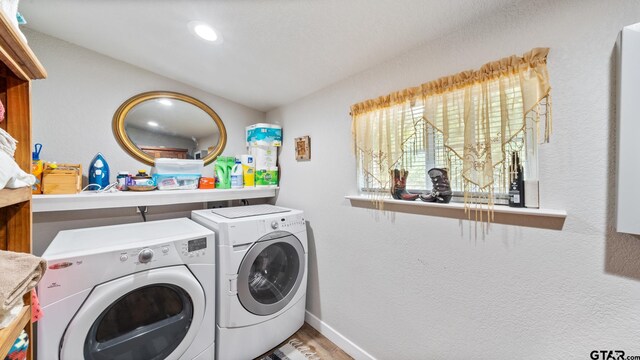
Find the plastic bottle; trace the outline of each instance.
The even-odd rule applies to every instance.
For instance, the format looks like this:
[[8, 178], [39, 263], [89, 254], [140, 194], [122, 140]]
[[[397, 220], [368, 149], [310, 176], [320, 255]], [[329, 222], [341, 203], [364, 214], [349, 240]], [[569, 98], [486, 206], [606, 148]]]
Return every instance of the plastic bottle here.
[[129, 179], [130, 175], [127, 171], [123, 171], [119, 172], [117, 177], [116, 179], [117, 183], [116, 188], [121, 191], [125, 191], [128, 190]]
[[44, 168], [43, 161], [39, 158], [42, 147], [42, 144], [36, 143], [34, 146], [34, 152], [32, 152], [32, 168], [31, 173], [36, 177], [36, 181], [32, 187], [32, 194], [42, 194], [42, 176]]
[[255, 187], [255, 164], [252, 155], [241, 155], [241, 160], [243, 171], [243, 178], [245, 187]]
[[231, 174], [231, 188], [236, 189], [240, 189], [244, 187], [243, 184], [243, 170], [242, 165], [240, 159], [236, 159], [235, 164], [232, 169]]

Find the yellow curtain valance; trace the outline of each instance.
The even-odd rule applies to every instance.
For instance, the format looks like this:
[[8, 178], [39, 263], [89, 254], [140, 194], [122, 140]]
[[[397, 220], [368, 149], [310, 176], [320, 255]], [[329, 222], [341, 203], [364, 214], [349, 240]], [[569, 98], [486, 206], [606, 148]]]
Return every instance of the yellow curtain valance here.
[[367, 191], [391, 188], [390, 170], [399, 169], [410, 169], [416, 183], [425, 180], [424, 167], [447, 168], [455, 191], [464, 193], [465, 204], [494, 203], [495, 194], [508, 194], [515, 153], [525, 164], [525, 180], [537, 181], [537, 143], [549, 142], [551, 130], [551, 103], [549, 78], [546, 65], [549, 48], [536, 48], [520, 56], [511, 56], [483, 65], [480, 69], [462, 72], [356, 104], [351, 107], [353, 137], [361, 187]]
[[391, 107], [400, 104], [408, 102], [413, 103], [419, 97], [426, 97], [466, 87], [477, 83], [484, 82], [505, 76], [508, 76], [532, 69], [537, 75], [539, 89], [538, 93], [545, 94], [549, 88], [546, 62], [549, 48], [535, 48], [521, 56], [514, 55], [495, 61], [487, 63], [478, 70], [470, 70], [447, 76], [416, 86], [373, 99], [366, 100], [351, 106], [351, 116], [357, 116], [369, 112]]

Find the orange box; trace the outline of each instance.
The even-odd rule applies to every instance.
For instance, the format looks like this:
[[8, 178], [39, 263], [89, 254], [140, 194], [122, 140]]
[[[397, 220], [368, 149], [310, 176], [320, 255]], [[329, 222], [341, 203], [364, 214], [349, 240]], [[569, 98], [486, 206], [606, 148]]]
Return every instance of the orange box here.
[[215, 187], [215, 179], [213, 178], [205, 177], [201, 177], [199, 181], [199, 189], [214, 189]]

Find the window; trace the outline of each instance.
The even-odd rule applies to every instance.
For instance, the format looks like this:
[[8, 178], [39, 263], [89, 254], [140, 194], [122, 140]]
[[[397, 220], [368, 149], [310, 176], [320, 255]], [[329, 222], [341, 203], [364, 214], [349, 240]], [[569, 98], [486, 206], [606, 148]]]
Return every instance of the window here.
[[549, 90], [546, 68], [547, 49], [535, 49], [521, 57], [514, 56], [484, 65], [480, 70], [461, 73], [352, 106], [354, 140], [357, 159], [359, 188], [364, 193], [387, 193], [391, 183], [389, 173], [392, 169], [408, 169], [407, 190], [411, 192], [430, 192], [432, 184], [427, 172], [434, 167], [447, 169], [455, 201], [470, 199], [475, 203], [507, 203], [510, 178], [511, 155], [516, 152], [525, 169], [525, 178], [537, 180], [537, 146], [540, 139], [547, 141], [550, 129]]

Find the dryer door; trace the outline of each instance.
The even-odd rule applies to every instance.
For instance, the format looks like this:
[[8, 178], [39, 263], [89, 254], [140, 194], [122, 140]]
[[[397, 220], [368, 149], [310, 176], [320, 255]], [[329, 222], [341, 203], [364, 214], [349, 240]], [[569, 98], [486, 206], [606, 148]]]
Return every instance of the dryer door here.
[[295, 295], [302, 281], [306, 267], [304, 249], [299, 239], [292, 234], [287, 232], [278, 231], [269, 234], [257, 241], [246, 253], [239, 268], [237, 283], [238, 289], [238, 297], [244, 308], [256, 315], [271, 315], [286, 307]]
[[179, 359], [196, 336], [204, 316], [205, 306], [204, 292], [200, 284], [185, 266], [174, 266], [140, 272], [96, 286], [76, 314], [66, 329], [60, 348], [60, 360], [80, 359], [83, 353], [85, 360], [146, 360]]

